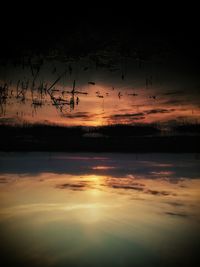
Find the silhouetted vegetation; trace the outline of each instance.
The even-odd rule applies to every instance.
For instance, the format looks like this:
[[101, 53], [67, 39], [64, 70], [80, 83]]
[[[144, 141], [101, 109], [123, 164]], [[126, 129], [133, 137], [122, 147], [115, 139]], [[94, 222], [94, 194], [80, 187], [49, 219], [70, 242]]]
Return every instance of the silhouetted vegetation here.
[[172, 127], [172, 130], [178, 133], [187, 133], [200, 134], [200, 124], [196, 123], [184, 123], [182, 124], [178, 124]]
[[55, 137], [60, 137], [64, 138], [70, 136], [80, 136], [84, 133], [84, 129], [80, 126], [70, 127], [59, 126], [55, 125], [35, 124], [24, 124], [22, 125], [15, 126], [9, 125], [0, 125], [1, 136], [11, 135], [16, 137], [22, 135], [26, 136], [30, 136], [39, 138], [43, 138], [44, 137], [49, 138], [49, 136]]
[[140, 124], [134, 125], [116, 124], [118, 125], [103, 126], [94, 128], [93, 131], [99, 133], [109, 136], [139, 136], [160, 134], [161, 131], [158, 125], [154, 124]]
[[[153, 124], [145, 125], [119, 125], [96, 127], [83, 127], [79, 126], [73, 127], [68, 127], [53, 125], [43, 125], [38, 124], [28, 125], [25, 124], [21, 126], [0, 125], [0, 131], [1, 135], [0, 142], [0, 150], [7, 151], [75, 151], [114, 152], [200, 152], [200, 144], [199, 139], [200, 135], [197, 134], [192, 136], [189, 134], [182, 134], [186, 131], [184, 127], [182, 133], [170, 134], [162, 134], [162, 132], [157, 125]], [[191, 125], [187, 127], [193, 129]], [[181, 126], [178, 130], [181, 131]]]

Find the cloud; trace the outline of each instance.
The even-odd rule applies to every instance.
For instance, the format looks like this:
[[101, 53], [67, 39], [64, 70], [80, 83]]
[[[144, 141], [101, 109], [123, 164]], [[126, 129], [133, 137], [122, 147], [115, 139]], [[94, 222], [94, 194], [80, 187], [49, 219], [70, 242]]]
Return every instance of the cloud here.
[[157, 114], [170, 113], [176, 110], [174, 109], [151, 109], [153, 110], [149, 110], [145, 111], [145, 114], [149, 115], [152, 114]]
[[139, 186], [127, 185], [115, 184], [111, 186], [112, 188], [117, 189], [126, 189], [131, 190], [129, 189], [133, 190], [141, 191], [145, 190], [141, 187]]
[[148, 189], [148, 190], [145, 191], [145, 193], [152, 194], [153, 195], [157, 195], [162, 196], [160, 195], [164, 196], [175, 195], [170, 193], [171, 192], [164, 191], [160, 191]]
[[155, 190], [148, 188], [146, 188], [145, 184], [137, 182], [133, 182], [133, 180], [132, 178], [128, 179], [130, 178], [124, 179], [126, 178], [120, 179], [111, 178], [110, 180], [109, 178], [105, 184], [105, 186], [110, 187], [114, 189], [118, 189], [133, 190], [139, 191], [145, 194], [149, 194], [157, 196], [167, 196], [172, 195], [170, 196], [175, 196], [175, 194], [171, 192], [163, 190]]
[[175, 111], [175, 109], [150, 109], [152, 110], [148, 110], [138, 113], [133, 113], [117, 114], [111, 116], [114, 118], [132, 117], [130, 118], [134, 117], [140, 117], [146, 115], [154, 114], [165, 113], [169, 113]]
[[165, 212], [165, 214], [173, 216], [184, 217], [188, 217], [188, 215], [184, 213], [168, 212]]
[[184, 204], [179, 202], [166, 202], [167, 204], [175, 207], [180, 207], [184, 206]]
[[63, 189], [68, 189], [81, 191], [85, 189], [85, 185], [83, 184], [74, 184], [64, 183], [66, 184], [57, 185], [56, 188]]
[[62, 114], [62, 117], [69, 118], [88, 118], [86, 119], [90, 118], [89, 119], [94, 117], [94, 115], [93, 115], [88, 112], [76, 112], [78, 113], [68, 114]]
[[118, 118], [131, 117], [135, 117], [142, 116], [145, 114], [143, 113], [127, 113], [123, 114], [117, 114], [110, 116], [113, 118]]
[[146, 110], [142, 112], [136, 113], [131, 113], [115, 114], [108, 117], [104, 117], [113, 120], [113, 121], [118, 120], [123, 120], [123, 122], [130, 122], [134, 120], [142, 120], [146, 118], [146, 116], [156, 114], [161, 114], [170, 113], [176, 110], [174, 109], [149, 109], [151, 110]]

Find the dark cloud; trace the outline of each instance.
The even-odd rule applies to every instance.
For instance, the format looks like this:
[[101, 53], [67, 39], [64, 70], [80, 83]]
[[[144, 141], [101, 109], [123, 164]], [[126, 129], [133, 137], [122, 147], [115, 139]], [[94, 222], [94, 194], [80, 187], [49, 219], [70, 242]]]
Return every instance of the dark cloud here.
[[112, 185], [112, 188], [121, 189], [128, 189], [140, 191], [143, 191], [143, 188], [129, 185]]
[[168, 204], [175, 207], [180, 207], [184, 206], [184, 204], [179, 202], [165, 202]]
[[131, 122], [133, 120], [141, 120], [146, 118], [146, 115], [157, 114], [171, 113], [172, 112], [176, 110], [174, 109], [150, 109], [152, 110], [147, 110], [143, 112], [137, 113], [129, 113], [119, 114], [115, 114], [104, 118], [108, 118], [112, 120], [120, 119], [129, 121]]
[[144, 116], [144, 113], [126, 113], [124, 114], [117, 114], [110, 116], [113, 118], [122, 118], [127, 117], [125, 118], [130, 117], [136, 117], [140, 116], [138, 117]]
[[56, 186], [56, 188], [63, 189], [68, 189], [78, 191], [76, 190], [80, 191], [84, 190], [86, 185], [85, 183], [78, 183], [74, 184], [66, 183], [65, 184], [61, 184]]
[[175, 195], [167, 191], [161, 191], [148, 189], [148, 190], [145, 191], [145, 193], [152, 194], [153, 195], [157, 195], [161, 196], [162, 194], [162, 196]]
[[76, 112], [78, 113], [68, 114], [62, 114], [62, 117], [71, 118], [85, 118], [89, 119], [93, 117], [94, 115], [88, 113], [90, 112]]
[[[175, 194], [168, 191], [161, 191], [145, 188], [145, 185], [141, 183], [133, 182], [133, 180], [131, 178], [127, 179], [122, 179], [110, 178], [103, 181], [105, 182], [101, 184], [98, 186], [106, 187], [114, 189], [120, 189], [137, 191], [142, 192], [146, 194], [149, 194], [159, 196], [167, 196], [171, 195], [175, 196]], [[91, 181], [84, 181], [80, 180], [82, 181], [78, 181], [75, 183], [67, 183], [56, 185], [56, 188], [63, 189], [67, 189], [77, 191], [81, 191], [93, 188], [95, 188], [95, 182], [93, 185]], [[98, 188], [99, 190], [101, 189], [99, 188]]]
[[166, 113], [170, 113], [176, 110], [174, 109], [153, 109], [151, 110], [145, 111], [145, 114], [149, 115], [152, 114], [159, 114], [160, 113], [161, 114]]
[[173, 216], [184, 217], [188, 217], [188, 215], [184, 213], [170, 212], [165, 212], [165, 214]]
[[145, 194], [150, 194], [156, 196], [167, 196], [172, 195], [170, 196], [175, 196], [177, 195], [173, 193], [168, 191], [159, 190], [155, 190], [146, 188], [144, 184], [137, 183], [133, 183], [132, 180], [133, 179], [125, 180], [123, 183], [123, 179], [119, 179], [117, 183], [116, 179], [110, 179], [108, 183], [102, 184], [102, 186], [110, 187], [114, 189], [119, 189], [130, 190], [137, 191], [141, 192]]

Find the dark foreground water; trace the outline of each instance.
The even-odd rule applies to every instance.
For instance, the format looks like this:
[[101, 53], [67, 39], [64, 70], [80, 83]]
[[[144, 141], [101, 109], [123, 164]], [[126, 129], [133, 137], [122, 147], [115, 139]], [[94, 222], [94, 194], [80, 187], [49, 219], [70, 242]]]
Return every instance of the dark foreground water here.
[[77, 154], [55, 153], [0, 153], [0, 248], [1, 256], [0, 261], [3, 267], [10, 266], [53, 266], [57, 267], [72, 266], [134, 266], [138, 267], [183, 266], [199, 266], [200, 230], [200, 162], [198, 155], [190, 154], [136, 154]]

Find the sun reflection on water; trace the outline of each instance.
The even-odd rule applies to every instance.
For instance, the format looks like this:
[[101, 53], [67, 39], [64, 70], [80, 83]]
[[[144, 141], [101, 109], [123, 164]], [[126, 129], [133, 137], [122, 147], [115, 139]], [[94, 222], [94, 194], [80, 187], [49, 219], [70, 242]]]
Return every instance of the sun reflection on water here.
[[[104, 157], [92, 157], [76, 156], [72, 158], [64, 155], [58, 159], [60, 169], [62, 158], [66, 168], [64, 172], [46, 171], [35, 173], [25, 171], [24, 173], [10, 172], [8, 168], [6, 173], [0, 173], [0, 228], [1, 248], [7, 258], [13, 255], [19, 263], [25, 259], [29, 266], [34, 266], [33, 255], [37, 253], [38, 261], [45, 266], [63, 266], [75, 263], [79, 266], [96, 266], [105, 259], [104, 265], [109, 267], [108, 262], [120, 267], [114, 255], [120, 255], [127, 266], [132, 266], [135, 261], [141, 262], [140, 266], [147, 266], [144, 258], [151, 262], [150, 266], [160, 266], [152, 255], [159, 254], [159, 261], [168, 260], [173, 267], [173, 258], [182, 263], [181, 256], [185, 250], [194, 252], [199, 239], [198, 231], [200, 222], [200, 182], [195, 161], [192, 166], [190, 161], [184, 160], [184, 175], [177, 175], [176, 160], [173, 164], [164, 161], [152, 164], [150, 160], [139, 159], [123, 160], [123, 155], [120, 162], [108, 155]], [[70, 170], [69, 166], [74, 163], [78, 171]], [[55, 157], [49, 161], [56, 165]], [[82, 259], [87, 259], [87, 264], [83, 264]], [[26, 161], [28, 165], [29, 156], [26, 156]], [[107, 166], [113, 166], [113, 168], [103, 168]], [[39, 162], [44, 162], [42, 156]], [[185, 171], [189, 166], [193, 168]], [[189, 174], [196, 178], [191, 178]], [[78, 263], [77, 259], [81, 259]]]

